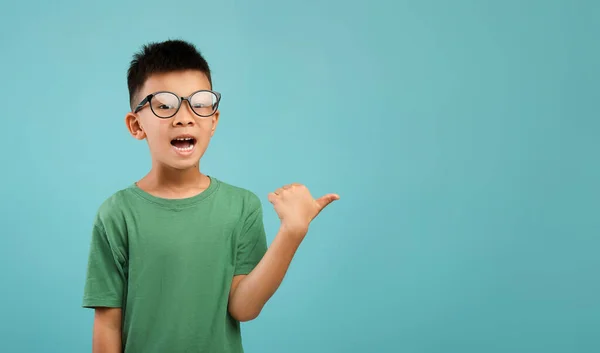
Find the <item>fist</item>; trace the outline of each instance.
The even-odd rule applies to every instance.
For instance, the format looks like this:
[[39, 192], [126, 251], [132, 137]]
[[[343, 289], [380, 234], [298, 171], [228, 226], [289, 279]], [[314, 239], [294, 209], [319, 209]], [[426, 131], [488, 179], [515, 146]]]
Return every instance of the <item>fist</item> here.
[[339, 199], [338, 194], [328, 194], [316, 199], [312, 197], [307, 187], [298, 183], [294, 183], [282, 187], [273, 192], [269, 193], [268, 198], [269, 202], [273, 204], [274, 208], [280, 219], [283, 228], [297, 236], [302, 237], [307, 233], [310, 222], [327, 206], [334, 201]]

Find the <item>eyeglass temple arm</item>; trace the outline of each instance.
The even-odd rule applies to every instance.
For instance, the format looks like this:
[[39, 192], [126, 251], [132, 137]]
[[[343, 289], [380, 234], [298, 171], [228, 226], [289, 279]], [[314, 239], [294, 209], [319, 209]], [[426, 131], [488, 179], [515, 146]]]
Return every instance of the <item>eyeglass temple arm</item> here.
[[149, 100], [151, 96], [152, 95], [148, 95], [138, 104], [134, 110], [134, 113], [137, 113]]

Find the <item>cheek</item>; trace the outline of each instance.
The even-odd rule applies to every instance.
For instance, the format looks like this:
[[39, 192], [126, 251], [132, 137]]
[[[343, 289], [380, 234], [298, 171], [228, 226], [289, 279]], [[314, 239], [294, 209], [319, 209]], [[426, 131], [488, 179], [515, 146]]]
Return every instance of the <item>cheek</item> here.
[[148, 143], [154, 145], [159, 144], [164, 142], [165, 136], [168, 136], [168, 127], [166, 124], [159, 122], [160, 123], [147, 124], [144, 129]]
[[211, 120], [206, 120], [208, 121], [202, 121], [199, 125], [201, 132], [201, 134], [203, 138], [210, 137], [212, 133], [213, 129], [213, 124]]

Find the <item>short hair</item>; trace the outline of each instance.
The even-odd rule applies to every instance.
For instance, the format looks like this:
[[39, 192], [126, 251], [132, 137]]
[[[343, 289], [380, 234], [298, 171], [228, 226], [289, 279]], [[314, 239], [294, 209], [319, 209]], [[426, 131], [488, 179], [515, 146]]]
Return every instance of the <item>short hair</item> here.
[[139, 91], [149, 77], [154, 74], [164, 73], [187, 70], [197, 70], [203, 72], [207, 77], [212, 88], [212, 79], [209, 65], [198, 49], [192, 44], [186, 41], [180, 40], [167, 40], [162, 42], [149, 43], [145, 45], [134, 55], [127, 72], [127, 81], [129, 93], [129, 100], [132, 107], [137, 104], [134, 100]]

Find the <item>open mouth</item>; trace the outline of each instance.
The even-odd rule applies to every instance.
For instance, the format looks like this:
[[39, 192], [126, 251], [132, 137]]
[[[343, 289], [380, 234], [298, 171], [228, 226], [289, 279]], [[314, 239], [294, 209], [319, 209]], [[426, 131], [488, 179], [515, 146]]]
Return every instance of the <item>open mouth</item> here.
[[171, 145], [177, 150], [183, 152], [187, 152], [191, 151], [194, 147], [196, 143], [196, 139], [192, 137], [178, 137], [171, 140]]

